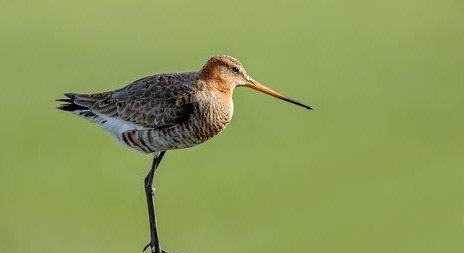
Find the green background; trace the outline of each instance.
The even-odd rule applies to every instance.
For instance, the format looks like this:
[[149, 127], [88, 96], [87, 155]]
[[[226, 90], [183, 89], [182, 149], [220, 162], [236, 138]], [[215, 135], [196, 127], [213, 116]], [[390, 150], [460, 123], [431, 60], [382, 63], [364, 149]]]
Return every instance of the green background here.
[[140, 77], [155, 73], [198, 70], [211, 55], [229, 54], [241, 60], [252, 77], [283, 93], [316, 106], [316, 111], [308, 111], [244, 88], [235, 91], [235, 117], [227, 129], [213, 140], [192, 149], [168, 152], [157, 175], [157, 206], [162, 245], [165, 250], [188, 253], [277, 252], [386, 252], [464, 252], [464, 2], [456, 0], [429, 1], [407, 0], [379, 1], [356, 0], [266, 1], [62, 1], [0, 0], [0, 113], [1, 117], [0, 188], [0, 252], [96, 252], [141, 252], [149, 237], [142, 181], [152, 160], [149, 156], [125, 149], [108, 134], [82, 119], [54, 109], [63, 92], [97, 92], [118, 88]]

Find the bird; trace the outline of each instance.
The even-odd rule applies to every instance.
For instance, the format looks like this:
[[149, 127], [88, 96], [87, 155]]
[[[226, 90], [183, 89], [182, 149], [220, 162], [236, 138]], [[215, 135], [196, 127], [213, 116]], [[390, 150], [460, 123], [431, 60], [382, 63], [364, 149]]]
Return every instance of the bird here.
[[139, 79], [122, 88], [111, 91], [91, 94], [69, 93], [63, 95], [67, 98], [57, 99], [61, 103], [57, 108], [64, 111], [70, 112], [98, 125], [115, 137], [120, 142], [126, 146], [141, 152], [153, 155], [152, 165], [144, 180], [144, 185], [147, 204], [150, 233], [150, 242], [143, 248], [144, 252], [149, 246], [152, 253], [162, 253], [158, 233], [156, 220], [153, 181], [157, 168], [167, 151], [187, 148], [195, 146], [208, 140], [220, 133], [231, 121], [234, 109], [232, 96], [235, 87], [247, 87], [279, 99], [302, 107], [311, 110], [312, 106], [301, 103], [259, 83], [249, 76], [240, 61], [228, 55], [217, 55], [209, 58], [199, 71], [157, 74]]

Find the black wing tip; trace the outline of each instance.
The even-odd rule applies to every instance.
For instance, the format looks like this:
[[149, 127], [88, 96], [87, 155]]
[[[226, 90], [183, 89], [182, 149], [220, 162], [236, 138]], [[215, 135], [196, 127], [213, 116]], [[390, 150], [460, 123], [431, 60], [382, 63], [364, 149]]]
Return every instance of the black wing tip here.
[[72, 103], [68, 103], [66, 104], [62, 104], [56, 107], [56, 108], [60, 110], [73, 112], [75, 111], [84, 110], [88, 110], [88, 108], [78, 105]]
[[57, 99], [54, 101], [60, 102], [64, 102], [64, 104], [61, 104], [57, 107], [56, 108], [60, 110], [74, 112], [72, 111], [81, 110], [86, 110], [89, 108], [75, 104], [74, 101], [76, 97], [76, 94], [74, 93], [64, 93], [66, 94], [62, 94], [68, 98]]
[[77, 95], [76, 93], [64, 93], [63, 95], [71, 99], [75, 99]]
[[56, 99], [55, 101], [59, 102], [63, 102], [72, 103], [73, 100], [71, 99]]

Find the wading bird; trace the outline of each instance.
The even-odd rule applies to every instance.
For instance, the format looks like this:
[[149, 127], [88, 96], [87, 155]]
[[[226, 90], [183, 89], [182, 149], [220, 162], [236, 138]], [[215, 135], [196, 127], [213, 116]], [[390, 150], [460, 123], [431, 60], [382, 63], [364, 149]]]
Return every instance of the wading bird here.
[[150, 242], [144, 249], [151, 247], [151, 253], [162, 253], [158, 237], [154, 203], [153, 179], [155, 171], [158, 167], [166, 151], [191, 147], [202, 143], [211, 138], [223, 130], [231, 120], [233, 112], [233, 103], [232, 96], [234, 88], [242, 86], [248, 87], [280, 99], [303, 107], [307, 109], [313, 108], [287, 97], [257, 82], [248, 75], [240, 62], [233, 57], [222, 55], [210, 58], [200, 71], [196, 72], [159, 74], [139, 79], [123, 88], [112, 91], [93, 94], [83, 94], [69, 93], [63, 94], [68, 98], [56, 100], [64, 103], [60, 105], [58, 109], [71, 112], [101, 126], [105, 130], [109, 132], [125, 145], [136, 150], [154, 155], [152, 166], [144, 182], [149, 217], [150, 231]]

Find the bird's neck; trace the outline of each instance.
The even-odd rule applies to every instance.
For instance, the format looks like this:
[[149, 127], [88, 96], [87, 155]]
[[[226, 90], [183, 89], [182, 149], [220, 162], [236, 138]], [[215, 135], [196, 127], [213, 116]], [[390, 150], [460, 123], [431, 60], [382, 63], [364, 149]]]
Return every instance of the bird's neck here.
[[226, 81], [219, 77], [210, 76], [209, 78], [201, 78], [201, 75], [198, 81], [198, 83], [201, 89], [210, 92], [218, 92], [225, 97], [230, 98], [232, 97], [232, 95], [234, 87], [227, 83]]

